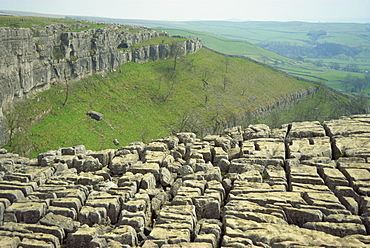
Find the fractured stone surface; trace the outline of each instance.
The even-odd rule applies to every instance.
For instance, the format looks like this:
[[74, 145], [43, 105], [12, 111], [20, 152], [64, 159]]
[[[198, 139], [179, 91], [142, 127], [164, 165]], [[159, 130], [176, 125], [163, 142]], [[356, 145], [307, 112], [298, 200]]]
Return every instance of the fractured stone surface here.
[[210, 247], [301, 247], [305, 246], [364, 247], [370, 245], [370, 166], [369, 159], [370, 116], [360, 115], [326, 122], [322, 125], [318, 122], [292, 123], [273, 130], [263, 124], [251, 125], [244, 130], [240, 127], [227, 128], [221, 135], [207, 135], [202, 141], [193, 133], [180, 133], [175, 136], [158, 139], [147, 144], [136, 142], [124, 147], [99, 151], [88, 151], [83, 147], [66, 147], [40, 154], [35, 161], [2, 151], [0, 155], [0, 166], [5, 173], [0, 175], [0, 246], [13, 247]]

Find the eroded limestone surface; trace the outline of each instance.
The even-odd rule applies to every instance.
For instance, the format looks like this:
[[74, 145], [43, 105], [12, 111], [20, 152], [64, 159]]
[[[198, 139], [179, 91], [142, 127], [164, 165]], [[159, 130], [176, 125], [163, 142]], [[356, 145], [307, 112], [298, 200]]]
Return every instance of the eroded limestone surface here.
[[123, 147], [101, 151], [87, 151], [84, 146], [68, 147], [40, 154], [37, 159], [24, 158], [0, 149], [0, 247], [144, 247], [148, 248], [163, 247], [215, 248], [220, 247], [301, 247], [305, 246], [322, 247], [370, 247], [370, 138], [370, 115], [359, 115], [325, 122], [306, 122], [284, 125], [279, 129], [271, 129], [265, 125], [251, 125], [244, 130], [239, 127], [226, 129], [221, 135], [209, 135], [199, 140], [194, 133], [180, 133], [175, 136], [158, 139], [147, 144], [135, 142]]

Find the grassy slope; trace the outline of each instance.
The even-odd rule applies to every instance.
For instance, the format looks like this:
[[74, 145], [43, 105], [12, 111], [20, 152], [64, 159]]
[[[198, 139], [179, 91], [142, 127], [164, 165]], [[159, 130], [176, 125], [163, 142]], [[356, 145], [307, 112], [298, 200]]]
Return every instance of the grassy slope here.
[[[33, 145], [33, 157], [41, 151], [80, 144], [85, 144], [88, 149], [98, 150], [113, 147], [112, 141], [116, 138], [123, 144], [138, 140], [146, 140], [165, 136], [177, 131], [194, 131], [202, 135], [205, 129], [217, 132], [221, 129], [234, 124], [230, 121], [240, 119], [245, 113], [285, 95], [307, 87], [309, 83], [296, 80], [267, 68], [242, 59], [228, 58], [228, 73], [226, 67], [225, 57], [213, 53], [203, 48], [199, 53], [186, 56], [178, 61], [176, 70], [173, 70], [173, 59], [141, 64], [129, 63], [122, 66], [115, 72], [108, 73], [104, 76], [96, 75], [69, 85], [69, 96], [66, 106], [62, 105], [65, 99], [66, 85], [55, 85], [51, 90], [42, 93], [29, 100], [25, 106], [17, 109], [17, 113], [23, 115], [24, 120], [33, 119], [39, 115], [43, 115], [42, 120], [30, 128], [28, 142]], [[89, 118], [86, 114], [90, 109], [104, 114], [104, 120], [99, 122]], [[209, 85], [202, 83], [203, 78]], [[42, 114], [50, 110], [49, 114]], [[18, 143], [22, 141], [20, 135]]]

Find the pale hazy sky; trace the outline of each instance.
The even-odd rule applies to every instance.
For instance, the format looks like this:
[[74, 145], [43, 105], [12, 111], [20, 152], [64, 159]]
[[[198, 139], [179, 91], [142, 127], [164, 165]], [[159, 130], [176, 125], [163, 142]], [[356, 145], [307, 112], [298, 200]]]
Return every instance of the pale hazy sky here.
[[370, 23], [370, 0], [0, 0], [0, 9], [5, 10], [13, 10], [65, 15], [74, 15], [97, 16], [127, 19], [173, 20], [223, 20], [232, 19], [262, 21], [272, 20], [273, 21], [298, 21], [321, 22], [365, 22]]

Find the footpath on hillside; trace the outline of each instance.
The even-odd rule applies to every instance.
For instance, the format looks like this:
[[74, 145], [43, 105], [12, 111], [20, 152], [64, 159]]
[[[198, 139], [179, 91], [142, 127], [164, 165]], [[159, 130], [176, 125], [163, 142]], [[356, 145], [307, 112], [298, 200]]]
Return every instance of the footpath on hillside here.
[[221, 135], [209, 135], [201, 139], [189, 132], [155, 140], [147, 144], [136, 142], [124, 147], [99, 151], [89, 151], [82, 145], [41, 153], [37, 159], [24, 158], [0, 148], [0, 247], [152, 247], [200, 247], [204, 248], [229, 247], [300, 247], [304, 246], [331, 247], [365, 247], [370, 245], [370, 163], [370, 115], [358, 115], [325, 122], [304, 122], [287, 124], [275, 130], [263, 124], [251, 125], [243, 131], [240, 127], [226, 129]]

